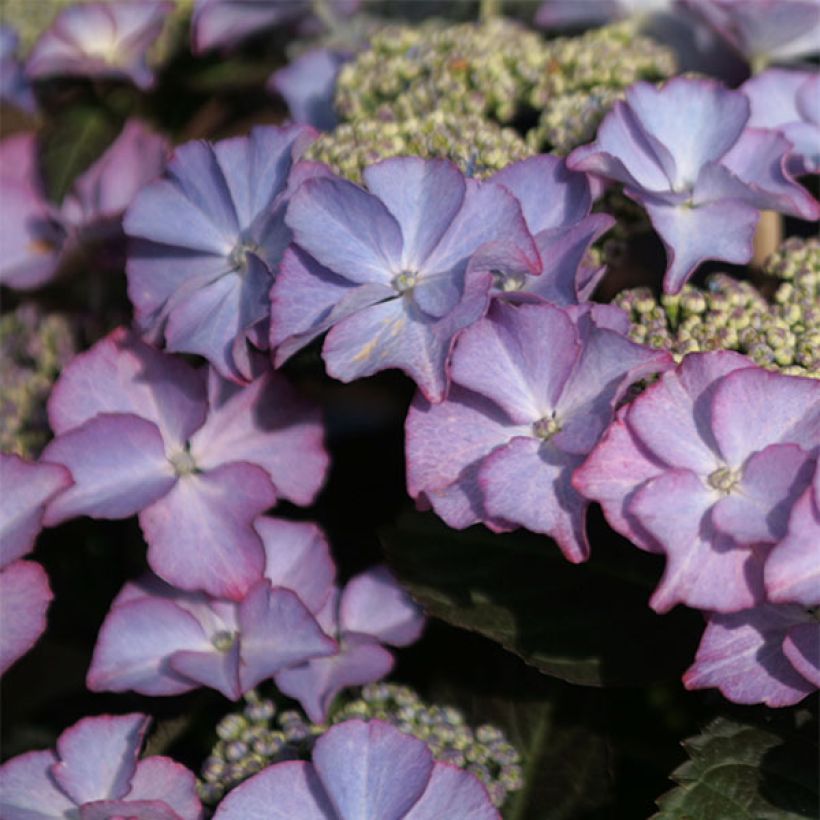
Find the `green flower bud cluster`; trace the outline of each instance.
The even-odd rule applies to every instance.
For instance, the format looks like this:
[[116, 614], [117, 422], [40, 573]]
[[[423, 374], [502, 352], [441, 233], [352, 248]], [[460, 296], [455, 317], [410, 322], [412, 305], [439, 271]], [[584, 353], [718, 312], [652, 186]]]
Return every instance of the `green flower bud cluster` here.
[[0, 316], [0, 440], [0, 451], [28, 457], [36, 457], [50, 436], [45, 406], [47, 397], [58, 374], [76, 352], [76, 336], [74, 328], [66, 317], [59, 314], [44, 313], [32, 303], [26, 303], [14, 310]]
[[427, 158], [447, 158], [454, 162], [467, 174], [478, 177], [484, 177], [532, 153], [516, 132], [475, 115], [459, 116], [438, 111], [424, 117], [412, 118], [398, 122], [360, 121], [340, 125], [332, 132], [321, 135], [308, 151], [307, 158], [326, 163], [337, 173], [357, 183], [361, 182], [363, 168], [382, 159], [405, 155], [412, 155]]
[[820, 239], [813, 237], [806, 239], [798, 237], [789, 237], [779, 247], [765, 262], [763, 268], [764, 273], [777, 278], [793, 282], [799, 287], [804, 286], [816, 288], [816, 279], [820, 274]]
[[631, 322], [630, 336], [633, 340], [670, 351], [677, 360], [691, 352], [721, 349], [735, 350], [748, 356], [762, 367], [794, 375], [820, 378], [820, 275], [814, 273], [811, 285], [803, 280], [801, 289], [787, 282], [780, 286], [771, 303], [750, 283], [738, 281], [725, 274], [715, 274], [709, 277], [705, 290], [687, 284], [678, 295], [664, 294], [658, 302], [648, 288], [639, 288], [622, 292], [613, 301], [629, 314]]
[[561, 38], [547, 43], [548, 58], [546, 68], [531, 95], [530, 104], [542, 112], [537, 126], [526, 135], [529, 143], [536, 151], [548, 146], [560, 154], [567, 154], [574, 148], [592, 140], [602, 119], [617, 100], [622, 98], [628, 86], [639, 80], [658, 81], [673, 76], [677, 70], [676, 59], [672, 50], [639, 33], [639, 22], [627, 20], [619, 23], [594, 29], [580, 36]]
[[337, 83], [335, 105], [340, 116], [347, 121], [372, 120], [399, 121], [421, 116], [437, 110], [459, 115], [471, 114], [489, 117], [503, 123], [510, 123], [528, 102], [546, 66], [547, 53], [542, 36], [516, 22], [501, 18], [493, 18], [484, 22], [448, 25], [439, 20], [429, 20], [417, 26], [387, 25], [371, 39], [371, 48], [342, 68]]
[[246, 704], [241, 712], [228, 714], [217, 725], [218, 740], [202, 767], [198, 788], [201, 799], [208, 804], [215, 804], [231, 789], [268, 765], [286, 760], [307, 758], [315, 742], [331, 725], [352, 719], [381, 719], [424, 741], [436, 759], [470, 771], [482, 780], [496, 806], [501, 806], [509, 793], [523, 788], [523, 774], [519, 754], [498, 728], [488, 724], [471, 729], [460, 712], [452, 707], [427, 706], [410, 688], [391, 684], [373, 684], [363, 687], [359, 698], [348, 702], [334, 712], [328, 725], [312, 723], [295, 710], [277, 712], [273, 702], [262, 698], [254, 691], [245, 696]]

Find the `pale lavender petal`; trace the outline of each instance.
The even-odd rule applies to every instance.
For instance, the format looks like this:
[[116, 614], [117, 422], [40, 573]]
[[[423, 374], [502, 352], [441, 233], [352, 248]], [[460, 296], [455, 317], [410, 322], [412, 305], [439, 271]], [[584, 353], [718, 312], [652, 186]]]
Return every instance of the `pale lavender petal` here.
[[689, 689], [716, 687], [732, 702], [745, 704], [762, 703], [772, 707], [792, 706], [814, 690], [814, 686], [798, 672], [782, 652], [783, 637], [791, 627], [804, 621], [805, 616], [798, 607], [764, 605], [753, 609], [728, 615], [711, 615], [693, 665], [683, 675], [684, 686]]
[[196, 790], [196, 778], [186, 767], [165, 756], [152, 756], [140, 761], [131, 780], [131, 789], [126, 798], [128, 802], [135, 801], [157, 800], [163, 802], [183, 820], [197, 820], [201, 817], [202, 809]]
[[715, 388], [712, 404], [712, 427], [721, 455], [730, 466], [738, 467], [753, 453], [773, 443], [794, 443], [810, 453], [820, 447], [820, 384], [814, 380], [780, 374], [755, 367], [726, 376]]
[[254, 526], [262, 540], [266, 556], [264, 575], [274, 587], [282, 587], [294, 591], [311, 612], [317, 612], [328, 600], [335, 579], [336, 569], [325, 534], [317, 525], [307, 522], [297, 522], [264, 516], [255, 521]]
[[797, 106], [797, 92], [801, 85], [812, 76], [812, 72], [791, 70], [780, 68], [772, 68], [754, 75], [742, 85], [740, 90], [746, 95], [750, 102], [750, 117], [747, 125], [754, 128], [766, 128], [777, 129], [786, 124], [798, 121], [802, 118]]
[[255, 585], [239, 605], [238, 612], [238, 621], [240, 629], [240, 656], [239, 679], [242, 691], [246, 692], [285, 668], [302, 663], [310, 659], [334, 654], [337, 650], [336, 642], [326, 636], [317, 622], [296, 594], [290, 590], [279, 588], [273, 589], [268, 580], [262, 580]]
[[0, 453], [0, 531], [0, 569], [33, 549], [36, 538], [40, 531], [46, 506], [55, 495], [72, 484], [71, 475], [67, 469], [59, 465], [26, 461], [17, 455]]
[[427, 160], [417, 157], [400, 157], [382, 161], [365, 169], [363, 176], [369, 191], [380, 199], [398, 223], [403, 239], [403, 250], [400, 269], [414, 271], [421, 269], [457, 214], [464, 200], [466, 188], [464, 176], [454, 164], [447, 160]]
[[197, 0], [192, 21], [192, 37], [194, 52], [201, 52], [218, 46], [233, 47], [247, 37], [265, 29], [284, 23], [300, 16], [309, 10], [309, 4], [304, 0], [289, 0], [285, 2], [278, 0]]
[[717, 529], [739, 543], [750, 544], [758, 542], [777, 542], [785, 536], [790, 512], [796, 500], [810, 482], [814, 465], [807, 453], [795, 444], [773, 444], [751, 456], [744, 465], [741, 480], [731, 493], [719, 500], [714, 508], [712, 518]]
[[76, 804], [58, 788], [50, 774], [50, 769], [57, 761], [56, 755], [51, 750], [29, 752], [13, 758], [0, 767], [0, 813], [7, 820], [47, 820], [71, 816], [67, 813], [76, 810]]
[[204, 421], [206, 410], [204, 372], [196, 370], [179, 358], [166, 355], [147, 344], [126, 328], [118, 328], [87, 351], [75, 357], [61, 375], [50, 395], [48, 407], [51, 428], [59, 435], [102, 413], [130, 413], [155, 423], [170, 447], [182, 448], [189, 437]]
[[630, 501], [629, 509], [663, 549], [667, 559], [663, 576], [650, 601], [650, 606], [658, 612], [665, 612], [680, 602], [694, 608], [722, 612], [734, 612], [754, 606], [763, 599], [762, 572], [764, 555], [759, 551], [739, 546], [715, 530], [710, 515], [711, 507], [720, 496], [716, 491], [706, 488], [699, 477], [687, 470], [672, 470], [646, 482]]
[[585, 497], [600, 503], [610, 525], [640, 548], [652, 552], [662, 552], [661, 547], [629, 510], [629, 505], [635, 493], [646, 481], [659, 475], [665, 470], [666, 465], [644, 447], [625, 421], [627, 406], [620, 411], [614, 422], [608, 427], [599, 443], [572, 476], [572, 485]]
[[60, 435], [51, 441], [42, 454], [43, 460], [63, 465], [71, 472], [75, 483], [55, 497], [47, 507], [43, 522], [50, 527], [74, 517], [85, 515], [95, 518], [119, 519], [128, 517], [146, 508], [168, 494], [177, 482], [173, 466], [167, 457], [160, 432], [154, 423], [130, 414], [102, 414]]
[[46, 573], [38, 563], [19, 560], [0, 570], [0, 649], [0, 675], [31, 649], [46, 629], [46, 613], [53, 596]]
[[240, 659], [240, 650], [239, 641], [235, 639], [232, 644], [225, 652], [212, 647], [207, 651], [178, 651], [169, 661], [171, 667], [180, 674], [198, 683], [217, 690], [230, 700], [238, 700], [244, 692], [239, 681]]
[[301, 505], [311, 504], [324, 483], [329, 465], [329, 457], [324, 447], [324, 431], [320, 409], [297, 393], [283, 377], [271, 370], [264, 374], [216, 407], [212, 404], [206, 423], [191, 439], [191, 454], [199, 469], [208, 470], [233, 462], [245, 461], [263, 468], [270, 477], [278, 495]]
[[453, 355], [451, 374], [455, 382], [492, 400], [505, 410], [512, 421], [520, 424], [533, 423], [552, 412], [581, 351], [576, 328], [568, 316], [560, 309], [550, 305], [511, 305], [495, 301], [485, 319], [468, 328], [461, 334]]
[[782, 603], [796, 602], [808, 607], [817, 606], [820, 601], [820, 469], [816, 469], [813, 483], [797, 501], [792, 509], [789, 521], [788, 533], [769, 555], [764, 572], [767, 593], [771, 601]]
[[311, 820], [337, 820], [337, 816], [329, 802], [319, 779], [312, 765], [301, 761], [290, 761], [270, 766], [234, 788], [219, 805], [214, 816], [214, 820]]
[[420, 636], [425, 626], [425, 618], [421, 609], [403, 589], [390, 571], [385, 566], [379, 566], [357, 575], [347, 583], [341, 596], [339, 607], [339, 617], [342, 633], [356, 633], [376, 638], [379, 642], [399, 647], [413, 644]]
[[56, 749], [60, 761], [51, 768], [52, 775], [62, 790], [78, 804], [98, 800], [122, 798], [128, 792], [144, 737], [151, 719], [143, 714], [133, 713], [120, 716], [107, 715], [84, 718], [63, 732], [57, 740]]
[[263, 573], [265, 557], [260, 537], [253, 528], [254, 520], [273, 505], [276, 497], [268, 475], [259, 467], [244, 462], [221, 466], [203, 473], [194, 473], [183, 476], [169, 494], [140, 513], [140, 525], [149, 545], [148, 560], [153, 570], [165, 580], [181, 589], [205, 591], [214, 596], [240, 600]]
[[126, 817], [130, 820], [180, 820], [180, 816], [169, 808], [164, 802], [152, 800], [143, 800], [133, 801], [125, 800], [104, 800], [88, 802], [81, 806], [79, 816], [80, 820], [114, 820], [114, 818]]
[[654, 227], [663, 241], [667, 254], [667, 268], [664, 278], [664, 293], [677, 293], [701, 263], [707, 260], [718, 260], [735, 264], [744, 264], [751, 258], [753, 250], [753, 239], [759, 215], [756, 208], [744, 202], [726, 199], [692, 206], [684, 205], [670, 205], [664, 202], [642, 201]]
[[392, 670], [394, 660], [391, 653], [376, 643], [352, 643], [348, 646], [342, 645], [338, 655], [316, 659], [304, 664], [281, 671], [274, 676], [278, 688], [285, 694], [297, 700], [312, 721], [321, 722], [326, 720], [333, 701], [337, 694], [348, 687], [359, 686], [380, 680]]
[[87, 687], [93, 691], [135, 691], [147, 695], [174, 695], [189, 691], [196, 687], [192, 681], [179, 675], [170, 667], [168, 662], [173, 653], [184, 650], [211, 651], [213, 647], [199, 622], [189, 613], [172, 601], [156, 597], [145, 597], [141, 599], [115, 603], [101, 626], [87, 678]]
[[432, 773], [433, 765], [432, 755], [424, 742], [384, 722], [351, 720], [335, 726], [317, 740], [313, 753], [314, 766], [341, 820], [396, 820], [403, 817], [423, 794]]
[[429, 782], [421, 798], [407, 814], [403, 816], [403, 820], [440, 820], [445, 817], [449, 820], [500, 820], [500, 815], [493, 805], [485, 787], [477, 777], [472, 773], [438, 761], [434, 766]]
[[783, 651], [785, 655], [800, 674], [816, 687], [820, 689], [820, 625], [816, 621], [796, 625], [789, 630], [784, 640]]
[[498, 448], [484, 460], [479, 472], [479, 482], [484, 494], [485, 507], [489, 516], [502, 523], [522, 526], [531, 531], [550, 535], [558, 544], [567, 559], [576, 564], [589, 558], [589, 544], [586, 533], [585, 520], [588, 503], [572, 486], [570, 481], [572, 472], [581, 462], [581, 457], [564, 453], [535, 438], [514, 438], [506, 445]]
[[372, 282], [389, 284], [393, 276], [401, 272], [402, 236], [399, 224], [377, 197], [349, 182], [338, 178], [318, 178], [306, 180], [289, 202], [286, 220], [294, 235], [294, 241], [323, 265], [335, 273], [353, 282], [360, 283]]

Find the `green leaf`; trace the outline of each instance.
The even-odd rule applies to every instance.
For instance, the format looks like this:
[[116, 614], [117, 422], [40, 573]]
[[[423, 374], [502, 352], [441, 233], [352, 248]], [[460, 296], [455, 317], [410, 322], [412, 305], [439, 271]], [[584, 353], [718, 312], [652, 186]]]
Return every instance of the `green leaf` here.
[[670, 775], [680, 785], [657, 800], [659, 810], [654, 820], [699, 820], [703, 818], [719, 818], [723, 820], [790, 820], [794, 818], [817, 818], [820, 814], [820, 796], [818, 792], [818, 748], [816, 740], [816, 724], [809, 720], [799, 729], [785, 725], [787, 720], [781, 719], [765, 726], [718, 717], [699, 735], [689, 739], [683, 744], [690, 758]]
[[381, 534], [389, 562], [405, 586], [430, 615], [491, 638], [543, 672], [577, 684], [594, 686], [642, 682], [680, 673], [693, 658], [703, 619], [693, 612], [682, 610], [660, 617], [648, 609], [647, 600], [661, 569], [657, 558], [640, 552], [610, 533], [610, 542], [595, 538], [592, 561], [575, 566], [566, 561], [550, 539], [522, 533], [496, 535], [479, 526], [460, 532], [449, 529], [430, 513], [405, 515], [395, 528]]

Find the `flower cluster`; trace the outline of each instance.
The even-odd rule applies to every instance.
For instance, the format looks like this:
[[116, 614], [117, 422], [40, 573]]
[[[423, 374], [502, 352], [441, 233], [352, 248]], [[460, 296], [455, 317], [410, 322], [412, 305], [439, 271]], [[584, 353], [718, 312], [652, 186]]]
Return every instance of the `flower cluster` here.
[[[394, 684], [368, 684], [361, 689], [360, 697], [343, 704], [330, 715], [330, 726], [351, 719], [384, 721], [425, 742], [436, 760], [469, 771], [484, 783], [495, 805], [501, 808], [509, 793], [519, 790], [523, 783], [519, 754], [497, 727], [487, 724], [473, 729], [468, 726], [461, 712], [453, 707], [428, 706], [411, 688]], [[308, 722], [295, 710], [277, 711], [274, 703], [252, 691], [246, 695], [246, 704], [241, 713], [230, 713], [215, 727], [219, 739], [203, 766], [200, 793], [205, 803], [215, 803], [229, 790], [272, 763], [308, 756], [317, 739], [329, 730], [329, 723]]]
[[705, 611], [709, 623], [695, 662], [683, 680], [689, 688], [716, 686], [735, 702], [783, 705], [798, 702], [820, 684], [816, 651], [820, 624], [813, 614], [820, 600], [816, 556], [820, 526], [817, 510], [817, 455], [820, 450], [820, 382], [761, 370], [744, 357], [729, 351], [691, 354], [619, 412], [617, 418], [573, 477], [573, 485], [587, 498], [599, 501], [610, 524], [642, 549], [666, 555], [666, 570], [649, 603], [660, 613], [679, 603]]

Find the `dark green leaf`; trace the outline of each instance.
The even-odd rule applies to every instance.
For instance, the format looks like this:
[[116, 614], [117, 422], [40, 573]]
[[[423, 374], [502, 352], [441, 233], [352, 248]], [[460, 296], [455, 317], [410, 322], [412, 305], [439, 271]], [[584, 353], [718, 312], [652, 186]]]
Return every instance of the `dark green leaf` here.
[[785, 820], [820, 817], [820, 797], [818, 793], [818, 750], [815, 725], [810, 721], [800, 730], [784, 727], [785, 719], [765, 726], [721, 718], [716, 719], [699, 735], [683, 743], [690, 758], [670, 775], [679, 785], [658, 800], [659, 810], [655, 820], [699, 820], [709, 818], [724, 820]]
[[491, 638], [543, 672], [574, 683], [594, 686], [641, 682], [681, 672], [692, 658], [703, 622], [696, 613], [681, 610], [662, 617], [649, 610], [647, 601], [660, 569], [657, 558], [642, 553], [611, 535], [611, 542], [594, 539], [593, 560], [583, 565], [568, 564], [550, 539], [522, 533], [496, 535], [479, 526], [459, 533], [446, 527], [432, 514], [414, 514], [403, 517], [395, 528], [382, 534], [389, 561], [405, 586], [431, 615]]

